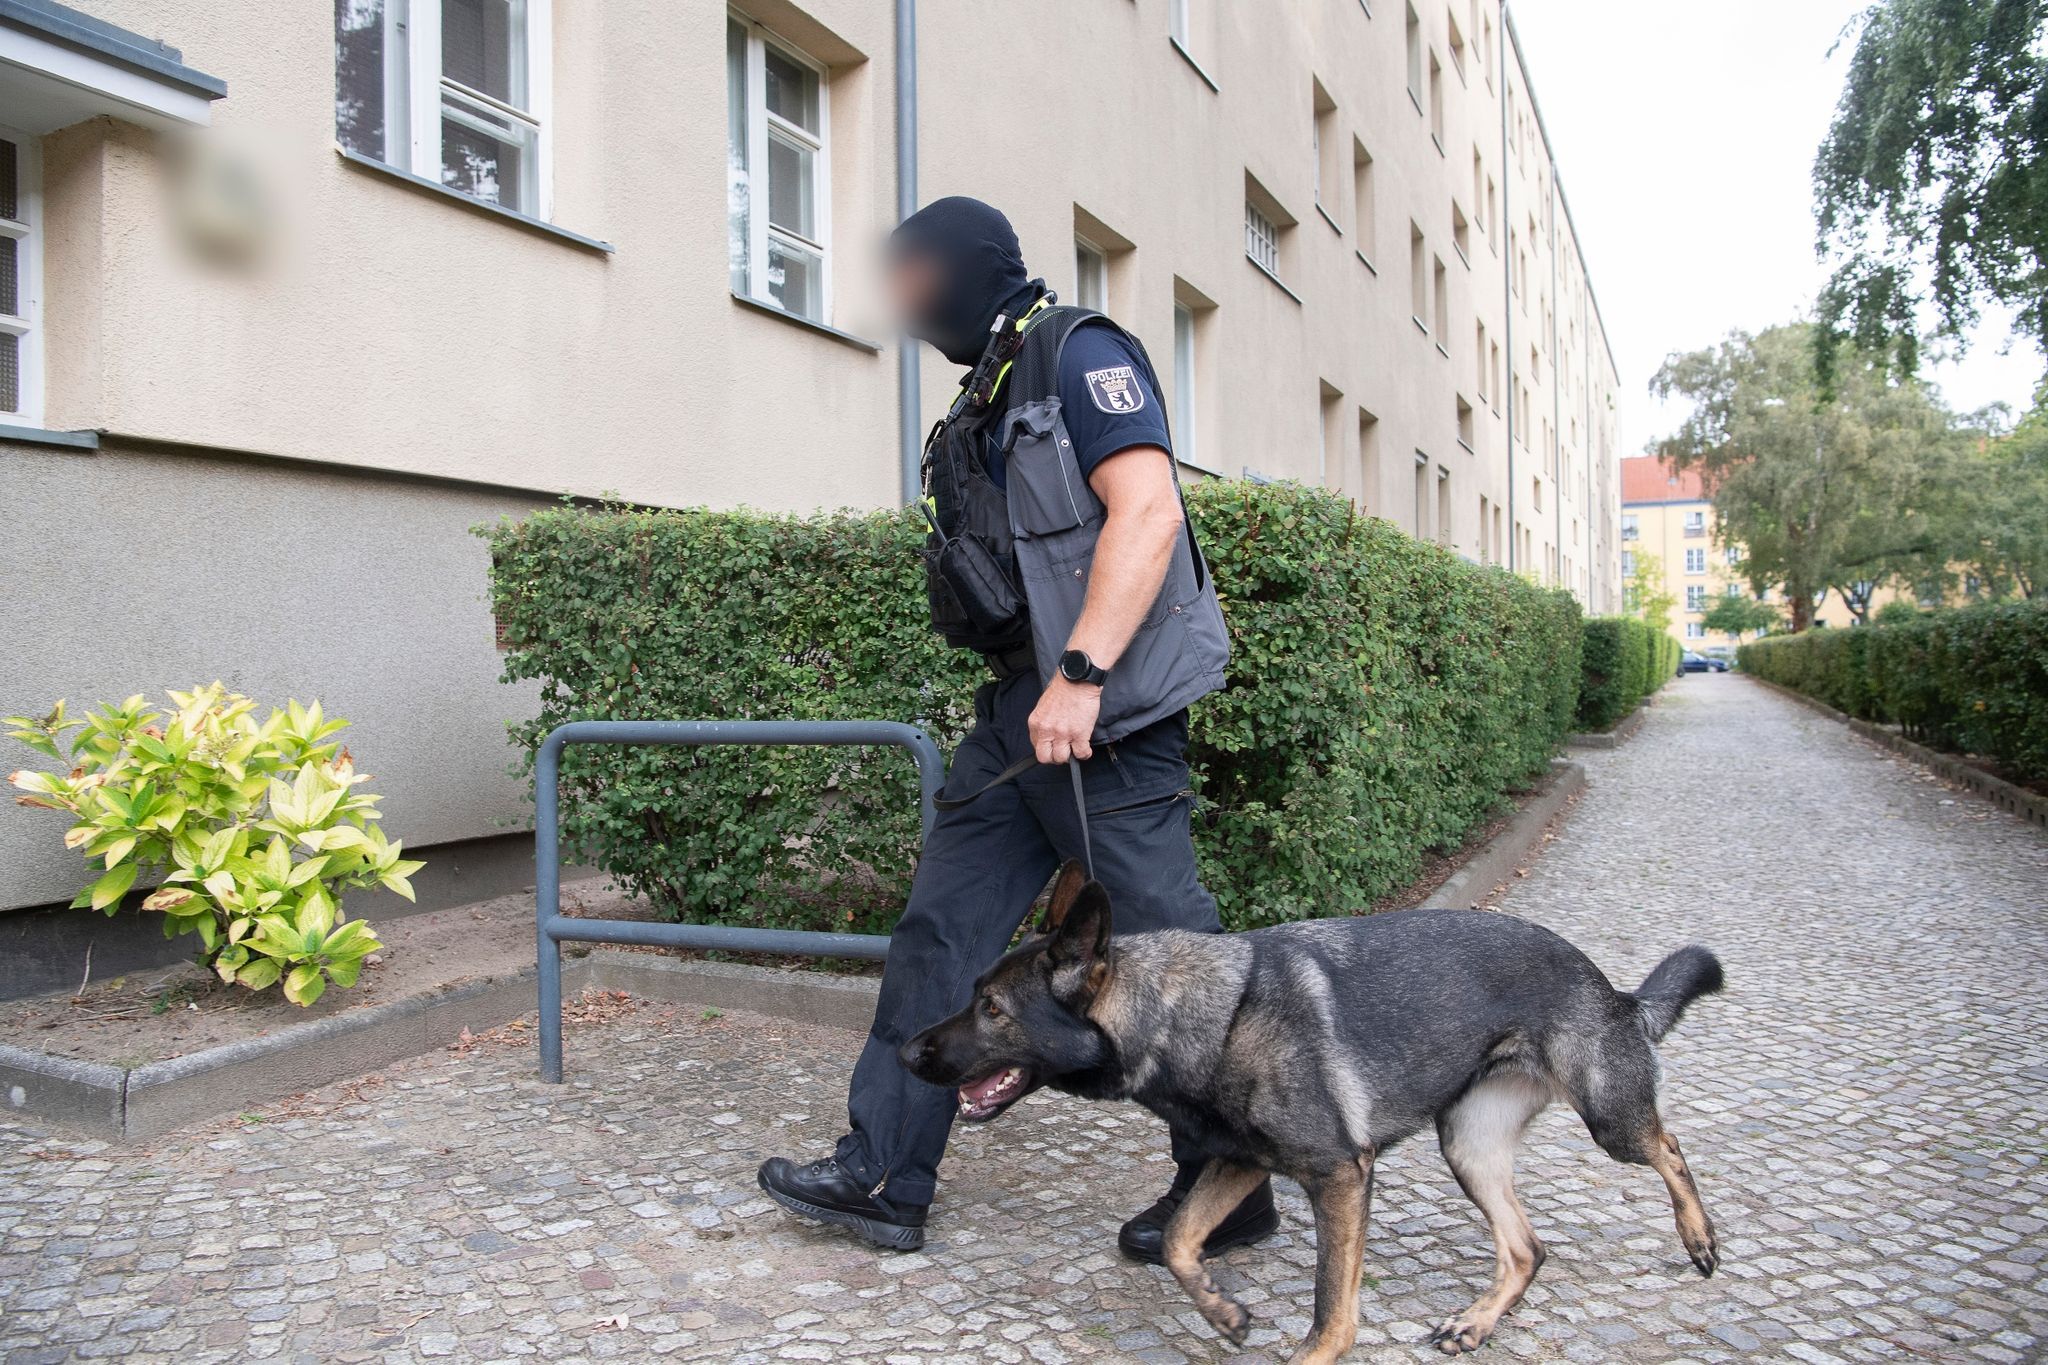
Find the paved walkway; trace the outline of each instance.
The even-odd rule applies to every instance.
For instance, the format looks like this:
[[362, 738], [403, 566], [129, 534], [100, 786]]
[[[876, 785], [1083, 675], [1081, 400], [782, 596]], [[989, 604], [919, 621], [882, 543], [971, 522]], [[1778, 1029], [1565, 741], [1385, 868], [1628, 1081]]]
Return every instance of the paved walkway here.
[[[1260, 1319], [1248, 1350], [1232, 1357], [1161, 1272], [1123, 1264], [1109, 1249], [1116, 1223], [1166, 1179], [1159, 1127], [1139, 1111], [1042, 1096], [957, 1143], [929, 1250], [909, 1257], [872, 1253], [790, 1221], [756, 1195], [751, 1172], [763, 1152], [819, 1150], [837, 1131], [853, 1036], [734, 1013], [715, 1018], [608, 1000], [571, 1028], [570, 1086], [540, 1087], [524, 1029], [140, 1151], [65, 1141], [0, 1123], [0, 1353], [10, 1365], [75, 1358], [357, 1360], [1277, 1361], [1306, 1328], [1314, 1256], [1303, 1200], [1289, 1191], [1285, 1234], [1220, 1269]], [[1739, 677], [1694, 677], [1676, 685], [1632, 744], [1587, 758], [1593, 783], [1562, 835], [1504, 904], [1569, 934], [1626, 985], [1685, 940], [1711, 943], [1727, 961], [1731, 993], [1699, 1008], [1666, 1045], [1666, 1105], [1720, 1228], [1723, 1274], [1702, 1282], [1679, 1251], [1656, 1177], [1606, 1160], [1567, 1115], [1539, 1119], [1519, 1181], [1551, 1260], [1489, 1350], [1506, 1359], [2024, 1360], [2048, 1344], [2048, 1215], [2040, 1089], [2048, 1080], [2048, 838]], [[1437, 1359], [1415, 1343], [1484, 1284], [1492, 1261], [1481, 1226], [1425, 1140], [1386, 1161], [1368, 1251], [1361, 1359]]]

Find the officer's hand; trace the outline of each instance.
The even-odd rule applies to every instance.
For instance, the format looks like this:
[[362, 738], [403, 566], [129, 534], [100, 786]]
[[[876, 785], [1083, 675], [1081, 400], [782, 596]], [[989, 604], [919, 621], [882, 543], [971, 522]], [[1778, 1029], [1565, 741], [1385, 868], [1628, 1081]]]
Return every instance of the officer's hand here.
[[1039, 763], [1060, 764], [1071, 758], [1086, 760], [1092, 755], [1090, 740], [1099, 711], [1101, 690], [1099, 686], [1071, 682], [1055, 674], [1029, 718], [1029, 734]]

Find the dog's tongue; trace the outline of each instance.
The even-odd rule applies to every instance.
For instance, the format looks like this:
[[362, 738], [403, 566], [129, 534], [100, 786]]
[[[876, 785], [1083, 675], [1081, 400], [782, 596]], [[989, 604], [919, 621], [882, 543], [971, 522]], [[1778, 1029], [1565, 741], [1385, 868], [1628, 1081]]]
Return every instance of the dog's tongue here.
[[960, 1087], [959, 1093], [963, 1099], [977, 1106], [988, 1101], [1012, 1072], [1006, 1069]]

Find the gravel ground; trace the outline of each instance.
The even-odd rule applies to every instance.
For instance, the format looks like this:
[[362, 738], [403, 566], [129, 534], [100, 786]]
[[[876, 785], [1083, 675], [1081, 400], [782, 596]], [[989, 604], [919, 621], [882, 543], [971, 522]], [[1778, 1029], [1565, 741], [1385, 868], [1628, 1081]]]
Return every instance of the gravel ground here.
[[[11, 1365], [78, 1358], [214, 1361], [612, 1360], [1081, 1361], [1280, 1360], [1308, 1326], [1314, 1253], [1304, 1201], [1288, 1188], [1281, 1236], [1227, 1258], [1217, 1273], [1259, 1319], [1247, 1351], [1222, 1347], [1162, 1272], [1118, 1260], [1114, 1227], [1166, 1180], [1162, 1130], [1142, 1112], [1042, 1096], [957, 1141], [924, 1253], [879, 1254], [789, 1219], [757, 1195], [751, 1173], [764, 1153], [819, 1151], [837, 1132], [855, 1036], [737, 1012], [711, 1017], [608, 997], [583, 1004], [570, 1024], [569, 1085], [538, 1085], [528, 1029], [510, 1028], [370, 1078], [140, 1149], [68, 1140], [0, 1121], [0, 1355]], [[1720, 1228], [1723, 1273], [1703, 1282], [1678, 1248], [1658, 1179], [1601, 1156], [1570, 1115], [1548, 1114], [1532, 1130], [1519, 1185], [1551, 1260], [1488, 1350], [1501, 1358], [1597, 1360], [2033, 1360], [2048, 1334], [2041, 1083], [2048, 1078], [2048, 838], [1738, 676], [1680, 682], [1626, 747], [1585, 756], [1592, 784], [1562, 834], [1502, 904], [1570, 935], [1626, 985], [1682, 941], [1710, 943], [1728, 963], [1729, 995], [1700, 1005], [1665, 1045], [1665, 1105]], [[1382, 1162], [1356, 1360], [1431, 1360], [1421, 1338], [1484, 1286], [1492, 1264], [1485, 1231], [1425, 1139]]]

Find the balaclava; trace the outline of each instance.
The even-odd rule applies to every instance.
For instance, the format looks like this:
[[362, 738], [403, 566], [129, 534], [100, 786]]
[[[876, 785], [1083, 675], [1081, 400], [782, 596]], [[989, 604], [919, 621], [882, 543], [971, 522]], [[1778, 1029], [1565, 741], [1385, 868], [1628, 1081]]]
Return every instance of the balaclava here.
[[893, 231], [890, 241], [892, 255], [917, 254], [937, 263], [939, 290], [925, 316], [911, 321], [909, 334], [932, 345], [956, 365], [973, 366], [985, 349], [991, 328], [999, 312], [1015, 318], [1044, 288], [1043, 281], [1028, 278], [1017, 236], [1007, 218], [996, 208], [972, 198], [956, 196], [935, 200], [906, 219]]

